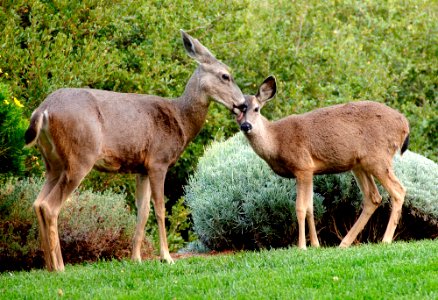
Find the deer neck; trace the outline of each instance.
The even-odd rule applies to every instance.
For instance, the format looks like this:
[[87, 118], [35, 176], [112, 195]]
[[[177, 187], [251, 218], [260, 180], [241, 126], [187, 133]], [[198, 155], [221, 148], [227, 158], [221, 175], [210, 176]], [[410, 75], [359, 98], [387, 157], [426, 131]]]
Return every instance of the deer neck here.
[[207, 115], [210, 101], [208, 95], [203, 90], [201, 84], [201, 80], [197, 69], [192, 76], [186, 86], [183, 95], [175, 100], [174, 102], [179, 113], [180, 114], [181, 126], [184, 132], [188, 143], [200, 132], [205, 122]]
[[275, 134], [271, 122], [262, 116], [253, 127], [252, 131], [248, 134], [246, 136], [249, 142], [256, 153], [265, 160], [268, 161], [271, 159], [275, 158], [277, 149], [276, 145]]

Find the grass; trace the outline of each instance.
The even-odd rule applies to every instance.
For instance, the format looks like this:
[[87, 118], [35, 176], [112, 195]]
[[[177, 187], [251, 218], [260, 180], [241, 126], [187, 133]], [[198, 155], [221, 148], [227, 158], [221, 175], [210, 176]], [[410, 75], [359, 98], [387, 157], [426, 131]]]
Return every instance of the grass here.
[[25, 272], [4, 273], [0, 275], [0, 299], [52, 299], [56, 298], [79, 299], [227, 299], [255, 299], [259, 298], [284, 299], [438, 299], [438, 241], [425, 240], [407, 243], [399, 242], [391, 245], [371, 244], [344, 249], [332, 248], [311, 249], [302, 252], [296, 248], [255, 252], [241, 252], [231, 255], [222, 255], [203, 257], [194, 257], [178, 260], [175, 265], [168, 265], [155, 260], [139, 264], [126, 261], [100, 262], [86, 265], [68, 265], [64, 273], [50, 273], [44, 270]]

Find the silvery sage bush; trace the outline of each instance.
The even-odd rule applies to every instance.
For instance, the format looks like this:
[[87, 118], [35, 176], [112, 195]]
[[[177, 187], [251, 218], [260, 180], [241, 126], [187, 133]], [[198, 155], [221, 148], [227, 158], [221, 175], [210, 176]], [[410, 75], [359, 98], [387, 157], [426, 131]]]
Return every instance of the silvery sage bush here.
[[[185, 199], [192, 212], [194, 230], [202, 243], [211, 249], [253, 249], [288, 246], [296, 243], [297, 234], [297, 224], [295, 212], [295, 203], [296, 197], [295, 180], [282, 178], [273, 173], [267, 164], [255, 154], [243, 135], [240, 133], [225, 141], [215, 142], [207, 149], [200, 160], [196, 171], [190, 178], [185, 190]], [[336, 244], [351, 226], [361, 211], [362, 196], [353, 176], [350, 172], [339, 174], [314, 176], [314, 201], [315, 219], [322, 244]], [[430, 233], [438, 232], [437, 220], [438, 216], [438, 167], [436, 163], [420, 155], [408, 151], [402, 156], [397, 155], [394, 160], [396, 174], [407, 189], [407, 193], [404, 206], [404, 216], [399, 226], [403, 232], [403, 219], [409, 220], [405, 227], [412, 226], [410, 216], [419, 218], [426, 222]], [[379, 184], [379, 189], [383, 197], [382, 205], [371, 219], [361, 239], [372, 241], [380, 239], [387, 224], [390, 205], [388, 194]], [[407, 238], [416, 238], [410, 234]], [[337, 236], [333, 242], [333, 235]]]

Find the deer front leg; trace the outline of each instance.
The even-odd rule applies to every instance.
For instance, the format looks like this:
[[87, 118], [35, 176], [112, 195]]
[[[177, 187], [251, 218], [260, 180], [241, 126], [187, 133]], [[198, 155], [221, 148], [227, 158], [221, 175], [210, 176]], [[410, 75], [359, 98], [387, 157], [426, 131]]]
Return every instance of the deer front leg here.
[[165, 223], [165, 214], [164, 191], [164, 184], [167, 168], [162, 167], [160, 168], [155, 168], [149, 172], [150, 184], [151, 184], [152, 198], [154, 205], [155, 213], [158, 225], [160, 244], [160, 255], [161, 259], [169, 263], [169, 264], [173, 264], [174, 262], [170, 255], [168, 248], [167, 236], [166, 232]]
[[318, 247], [320, 246], [319, 241], [317, 235], [315, 223], [314, 219], [313, 198], [313, 184], [310, 192], [310, 196], [308, 197], [307, 210], [306, 214], [309, 231], [310, 237], [310, 242], [312, 247]]
[[150, 210], [150, 206], [151, 192], [150, 182], [148, 176], [138, 174], [136, 177], [136, 197], [137, 217], [137, 221], [136, 228], [133, 240], [133, 247], [131, 260], [141, 262], [141, 247], [144, 237], [144, 232], [145, 226], [147, 222]]
[[302, 174], [298, 174], [296, 177], [297, 194], [296, 205], [296, 212], [298, 223], [298, 229], [299, 233], [298, 238], [298, 248], [305, 250], [306, 248], [306, 243], [305, 224], [306, 216], [308, 216], [308, 223], [310, 232], [311, 242], [312, 246], [319, 246], [319, 243], [317, 239], [316, 232], [313, 215], [313, 207], [310, 210], [309, 206], [312, 205], [313, 206], [313, 182], [313, 177], [311, 173], [306, 173]]

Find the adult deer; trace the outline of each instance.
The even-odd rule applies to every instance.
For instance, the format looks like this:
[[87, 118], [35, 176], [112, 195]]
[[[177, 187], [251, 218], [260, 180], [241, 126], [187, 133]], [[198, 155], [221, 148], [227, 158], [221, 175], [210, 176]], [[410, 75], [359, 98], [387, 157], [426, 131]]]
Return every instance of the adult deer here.
[[237, 117], [237, 121], [255, 152], [268, 163], [274, 172], [283, 177], [296, 178], [297, 193], [296, 208], [299, 232], [298, 248], [306, 249], [305, 220], [307, 216], [311, 246], [319, 247], [313, 214], [313, 176], [317, 174], [336, 173], [352, 170], [363, 195], [363, 211], [356, 222], [341, 242], [340, 247], [348, 247], [354, 241], [382, 200], [373, 178], [378, 180], [389, 193], [391, 197], [392, 209], [388, 225], [382, 242], [391, 242], [400, 217], [405, 195], [405, 189], [393, 173], [392, 160], [397, 150], [406, 151], [409, 140], [409, 125], [407, 120], [402, 114], [380, 103], [368, 101], [355, 102], [318, 109], [301, 115], [292, 115], [271, 123], [260, 114], [260, 109], [276, 94], [276, 79], [271, 76], [263, 82], [255, 96], [245, 96], [246, 100], [245, 105], [240, 108], [242, 112]]
[[141, 261], [140, 250], [149, 213], [151, 195], [153, 200], [159, 231], [161, 259], [173, 264], [168, 248], [165, 225], [164, 186], [165, 177], [169, 167], [174, 164], [188, 144], [199, 132], [205, 121], [211, 98], [236, 112], [236, 107], [244, 104], [244, 96], [234, 81], [227, 66], [215, 58], [206, 47], [186, 33], [181, 31], [183, 43], [188, 55], [197, 61], [199, 65], [188, 82], [182, 96], [171, 101], [157, 96], [121, 93], [100, 90], [80, 88], [76, 89], [60, 89], [50, 94], [32, 114], [30, 125], [25, 135], [27, 147], [36, 143], [41, 152], [46, 168], [46, 180], [41, 192], [33, 205], [38, 219], [40, 238], [47, 268], [51, 270], [60, 271], [64, 270], [57, 225], [58, 216], [63, 203], [92, 168], [107, 172], [129, 172], [136, 173], [136, 194], [137, 222], [133, 241], [132, 260]]

